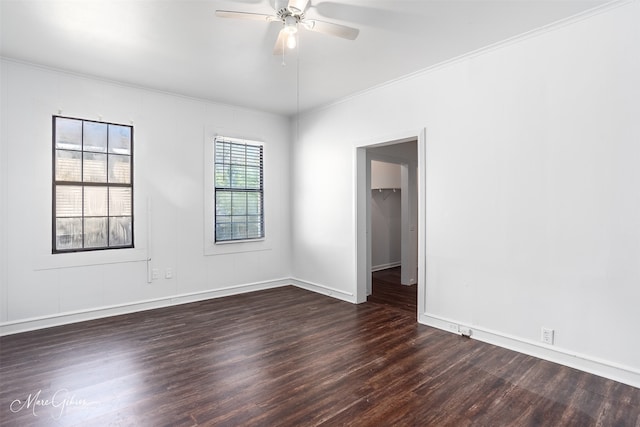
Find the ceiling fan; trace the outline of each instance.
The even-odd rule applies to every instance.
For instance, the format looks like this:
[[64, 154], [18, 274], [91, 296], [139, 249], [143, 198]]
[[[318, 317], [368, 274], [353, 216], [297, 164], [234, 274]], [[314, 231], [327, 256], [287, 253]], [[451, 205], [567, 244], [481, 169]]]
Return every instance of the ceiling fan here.
[[271, 15], [234, 11], [220, 10], [216, 10], [216, 16], [224, 18], [230, 18], [245, 19], [272, 22], [280, 22], [282, 26], [275, 44], [273, 51], [274, 55], [283, 55], [285, 43], [288, 48], [292, 49], [296, 47], [297, 43], [296, 34], [300, 26], [308, 30], [339, 37], [350, 40], [355, 40], [359, 33], [358, 29], [338, 24], [312, 19], [306, 19], [305, 14], [310, 5], [310, 0], [275, 0], [275, 15]]

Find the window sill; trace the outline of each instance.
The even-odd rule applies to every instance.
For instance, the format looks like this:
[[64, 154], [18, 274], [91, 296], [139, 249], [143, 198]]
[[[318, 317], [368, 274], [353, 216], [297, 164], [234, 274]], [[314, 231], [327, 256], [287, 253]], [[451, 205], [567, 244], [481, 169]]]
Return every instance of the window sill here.
[[266, 238], [257, 238], [253, 239], [235, 240], [222, 241], [213, 243], [216, 246], [222, 245], [239, 244], [243, 244], [257, 242], [264, 242]]
[[86, 266], [146, 261], [148, 257], [146, 249], [116, 249], [112, 250], [106, 250], [86, 252], [63, 253], [42, 255], [35, 258], [35, 270], [45, 270], [66, 268]]
[[210, 242], [205, 246], [204, 253], [205, 256], [212, 256], [252, 252], [269, 251], [272, 249], [265, 238], [262, 239], [258, 239], [238, 241], [217, 242], [219, 243]]

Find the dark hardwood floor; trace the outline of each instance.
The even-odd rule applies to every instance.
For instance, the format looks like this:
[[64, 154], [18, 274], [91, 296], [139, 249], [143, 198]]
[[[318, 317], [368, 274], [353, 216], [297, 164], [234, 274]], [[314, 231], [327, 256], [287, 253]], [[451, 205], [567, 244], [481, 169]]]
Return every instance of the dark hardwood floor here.
[[417, 318], [417, 285], [413, 285], [409, 286], [401, 284], [401, 267], [393, 268], [382, 270], [372, 273], [372, 294], [367, 298], [368, 302], [376, 303], [403, 310], [413, 314]]
[[415, 323], [415, 313], [378, 302], [353, 305], [291, 286], [13, 335], [0, 338], [0, 424], [4, 426], [198, 426], [315, 426], [640, 426], [640, 389]]

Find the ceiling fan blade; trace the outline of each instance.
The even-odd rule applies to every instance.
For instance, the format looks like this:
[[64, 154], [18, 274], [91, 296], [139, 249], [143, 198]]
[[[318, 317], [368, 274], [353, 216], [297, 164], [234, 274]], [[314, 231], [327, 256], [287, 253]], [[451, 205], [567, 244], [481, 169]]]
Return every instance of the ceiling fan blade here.
[[308, 6], [309, 2], [309, 0], [289, 0], [288, 7], [289, 10], [294, 14], [299, 15], [305, 12]]
[[220, 10], [216, 10], [215, 14], [219, 17], [226, 18], [242, 19], [249, 20], [253, 20], [270, 22], [274, 20], [280, 20], [276, 16], [261, 14], [244, 12], [232, 11]]
[[300, 22], [306, 29], [317, 32], [339, 37], [350, 40], [355, 40], [359, 33], [359, 29], [354, 28], [338, 24], [315, 20], [305, 20]]
[[285, 47], [286, 40], [287, 34], [284, 28], [279, 31], [278, 37], [275, 43], [273, 51], [273, 55], [283, 55]]

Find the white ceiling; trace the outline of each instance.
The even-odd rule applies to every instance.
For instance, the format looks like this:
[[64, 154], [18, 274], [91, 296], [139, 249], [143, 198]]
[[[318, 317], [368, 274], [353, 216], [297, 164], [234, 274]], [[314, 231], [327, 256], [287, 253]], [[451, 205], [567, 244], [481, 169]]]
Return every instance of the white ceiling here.
[[[351, 41], [301, 30], [298, 53], [287, 54], [285, 67], [281, 57], [273, 57], [272, 49], [280, 27], [278, 23], [226, 19], [215, 17], [215, 9], [271, 14], [274, 8], [268, 0], [1, 0], [0, 54], [5, 57], [149, 88], [288, 115], [305, 110], [319, 106], [458, 56], [561, 20], [609, 2], [605, 0], [449, 0], [445, 1], [393, 0], [312, 0], [306, 17], [358, 27], [361, 31], [358, 40]], [[299, 67], [299, 96], [295, 79]]]

